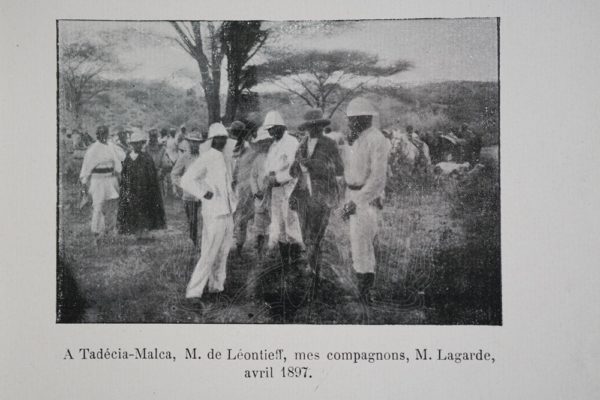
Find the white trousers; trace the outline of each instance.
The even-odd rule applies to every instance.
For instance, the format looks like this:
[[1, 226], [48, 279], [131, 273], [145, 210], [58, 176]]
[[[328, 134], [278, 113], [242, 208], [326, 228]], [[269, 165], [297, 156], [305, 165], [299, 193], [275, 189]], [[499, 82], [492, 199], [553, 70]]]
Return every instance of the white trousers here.
[[113, 230], [116, 225], [116, 217], [118, 205], [118, 199], [110, 199], [112, 200], [94, 201], [92, 206], [92, 210], [91, 231], [95, 234], [102, 235]]
[[280, 187], [273, 187], [271, 190], [271, 220], [269, 237], [272, 245], [277, 241], [287, 243], [295, 243], [302, 244], [302, 237], [298, 215], [297, 213], [289, 208], [289, 195], [291, 191], [287, 184]]
[[376, 263], [374, 251], [374, 241], [378, 227], [379, 210], [371, 205], [365, 204], [357, 204], [356, 213], [350, 216], [349, 222], [351, 247], [353, 266], [354, 270], [358, 273], [374, 273]]
[[95, 173], [91, 175], [90, 186], [88, 192], [92, 198], [92, 212], [91, 231], [96, 234], [102, 234], [113, 229], [116, 224], [116, 211], [118, 205], [119, 189], [117, 178], [110, 173], [97, 174]]
[[232, 214], [214, 217], [212, 216], [203, 215], [202, 237], [201, 250], [201, 256], [193, 272], [187, 287], [186, 294], [186, 298], [201, 297], [205, 287], [208, 283], [208, 291], [212, 293], [220, 292], [224, 290], [224, 284], [226, 277], [226, 264], [229, 251], [233, 242], [233, 234], [234, 226]]

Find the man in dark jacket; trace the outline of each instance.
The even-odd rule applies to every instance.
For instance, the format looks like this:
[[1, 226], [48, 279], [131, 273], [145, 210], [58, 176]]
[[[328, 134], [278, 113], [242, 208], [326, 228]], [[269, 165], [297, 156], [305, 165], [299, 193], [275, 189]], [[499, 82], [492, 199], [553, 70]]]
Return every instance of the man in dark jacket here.
[[299, 126], [299, 130], [308, 132], [300, 144], [296, 156], [296, 161], [292, 169], [292, 174], [299, 177], [299, 182], [290, 199], [290, 207], [298, 211], [304, 241], [307, 248], [308, 260], [310, 266], [315, 273], [315, 294], [317, 290], [320, 270], [319, 259], [321, 244], [328, 224], [331, 211], [339, 202], [340, 195], [337, 179], [343, 175], [343, 166], [336, 142], [323, 135], [324, 128], [330, 124], [329, 119], [324, 119], [322, 111], [318, 109], [310, 109], [304, 116], [305, 122]]

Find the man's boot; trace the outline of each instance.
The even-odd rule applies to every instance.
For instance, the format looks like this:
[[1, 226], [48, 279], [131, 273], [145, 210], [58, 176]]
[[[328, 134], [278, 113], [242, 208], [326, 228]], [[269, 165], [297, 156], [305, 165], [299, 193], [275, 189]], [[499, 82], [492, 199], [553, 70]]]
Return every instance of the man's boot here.
[[358, 273], [356, 274], [358, 282], [359, 299], [365, 303], [369, 305], [373, 303], [373, 298], [371, 290], [374, 282], [374, 273]]
[[374, 302], [374, 298], [373, 294], [372, 289], [374, 282], [375, 274], [373, 273], [366, 273], [364, 274], [363, 275], [363, 290], [361, 294], [361, 296], [365, 302], [366, 304], [370, 305]]
[[290, 245], [287, 243], [283, 242], [279, 242], [279, 249], [283, 268], [286, 269], [290, 266], [289, 260], [290, 250]]
[[257, 238], [256, 243], [257, 257], [260, 263], [261, 260], [262, 261], [264, 254], [263, 255], [264, 251], [265, 235], [258, 235]]
[[296, 266], [299, 264], [301, 256], [300, 257], [301, 251], [301, 247], [298, 243], [293, 243], [289, 245], [290, 247], [289, 255], [290, 261], [290, 265]]

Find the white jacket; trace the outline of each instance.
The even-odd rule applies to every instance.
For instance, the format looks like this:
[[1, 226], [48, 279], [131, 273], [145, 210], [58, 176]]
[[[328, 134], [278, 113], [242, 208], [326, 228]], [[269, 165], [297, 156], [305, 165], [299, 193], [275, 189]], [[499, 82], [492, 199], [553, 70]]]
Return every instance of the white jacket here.
[[[231, 214], [235, 211], [237, 204], [237, 199], [235, 194], [232, 189], [231, 165], [225, 159], [223, 153], [213, 148], [210, 148], [191, 164], [181, 179], [181, 186], [183, 190], [194, 196], [202, 201], [202, 215], [208, 217], [213, 217]], [[204, 197], [209, 190], [214, 195], [210, 200]]]
[[352, 200], [356, 203], [368, 203], [379, 197], [383, 198], [386, 182], [388, 158], [390, 153], [391, 145], [389, 141], [378, 129], [371, 127], [361, 133], [352, 146], [348, 145], [344, 145], [341, 154], [344, 166], [344, 174], [347, 185], [362, 186], [360, 190], [350, 191], [352, 198], [346, 200]]
[[120, 173], [122, 169], [122, 164], [112, 144], [103, 144], [98, 141], [89, 146], [85, 154], [80, 174], [80, 180], [85, 184], [89, 179], [94, 168], [113, 168], [116, 173]]
[[272, 143], [269, 149], [265, 163], [265, 167], [267, 175], [272, 172], [275, 172], [276, 180], [281, 184], [285, 184], [293, 179], [290, 175], [289, 171], [291, 166], [295, 159], [296, 152], [299, 146], [299, 142], [293, 137], [286, 132], [285, 132], [281, 139]]

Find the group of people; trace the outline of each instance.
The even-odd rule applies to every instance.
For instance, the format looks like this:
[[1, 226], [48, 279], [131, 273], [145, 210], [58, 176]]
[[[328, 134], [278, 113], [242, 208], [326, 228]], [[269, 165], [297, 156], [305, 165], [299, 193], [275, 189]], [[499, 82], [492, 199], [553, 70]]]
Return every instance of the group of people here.
[[96, 246], [101, 237], [115, 229], [122, 234], [135, 233], [141, 238], [147, 231], [165, 228], [166, 223], [158, 171], [147, 145], [147, 138], [140, 129], [135, 128], [130, 135], [125, 131], [119, 131], [118, 141], [109, 141], [109, 129], [105, 126], [99, 126], [96, 132], [97, 140], [89, 146], [85, 153], [80, 174], [80, 180], [92, 199], [92, 215], [91, 228]]
[[[324, 133], [331, 123], [318, 108], [305, 112], [303, 123], [296, 129], [304, 133], [299, 140], [291, 134], [281, 114], [274, 110], [267, 113], [261, 126], [252, 129], [237, 120], [227, 128], [222, 123], [212, 123], [204, 134], [197, 129], [176, 137], [175, 131], [169, 133], [163, 142], [151, 131], [149, 139], [139, 128], [129, 134], [119, 134], [116, 141], [108, 141], [108, 129], [102, 125], [97, 131], [97, 140], [86, 151], [80, 176], [92, 199], [93, 208], [91, 228], [97, 240], [114, 226], [108, 221], [114, 213], [111, 208], [118, 204], [116, 227], [119, 233], [138, 233], [164, 228], [166, 224], [162, 197], [164, 193], [162, 180], [168, 175], [169, 183], [182, 198], [189, 228], [189, 236], [196, 247], [198, 243], [199, 218], [202, 224], [201, 233], [200, 256], [186, 289], [186, 298], [199, 299], [207, 293], [221, 293], [224, 289], [228, 255], [235, 242], [239, 254], [245, 239], [249, 213], [253, 216], [258, 259], [262, 260], [265, 248], [277, 246], [283, 270], [302, 269], [319, 281], [321, 247], [333, 208], [340, 207], [343, 219], [348, 223], [353, 268], [357, 277], [360, 298], [368, 303], [372, 301], [376, 265], [374, 242], [384, 198], [390, 142], [373, 123], [378, 112], [369, 100], [358, 96], [349, 103], [346, 111], [349, 132], [343, 139]], [[307, 256], [304, 264], [301, 254], [304, 248]]]

